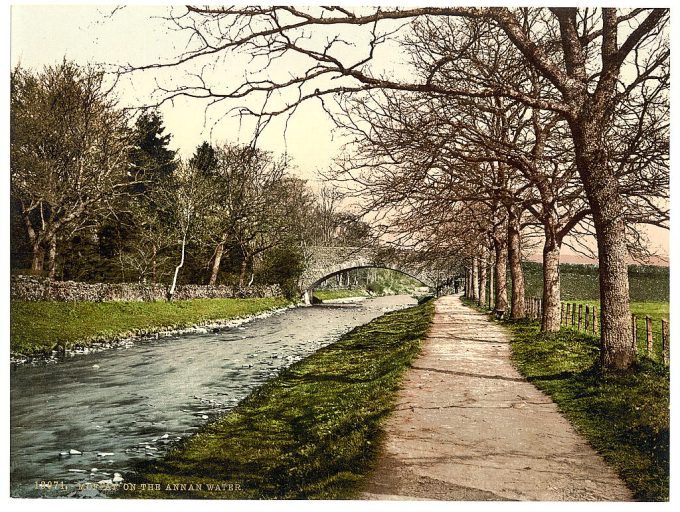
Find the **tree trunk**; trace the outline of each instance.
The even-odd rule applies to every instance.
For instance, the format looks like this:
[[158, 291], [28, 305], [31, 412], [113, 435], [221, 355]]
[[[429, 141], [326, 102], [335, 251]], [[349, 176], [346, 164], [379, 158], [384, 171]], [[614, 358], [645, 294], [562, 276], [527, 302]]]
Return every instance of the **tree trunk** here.
[[592, 212], [598, 247], [601, 321], [601, 363], [604, 368], [622, 370], [630, 368], [635, 363], [635, 353], [632, 341], [627, 262], [628, 251], [626, 246], [623, 202], [618, 187], [618, 181], [609, 168], [606, 153], [601, 142], [603, 136], [595, 127], [582, 122], [572, 124], [571, 128], [575, 143], [576, 163]]
[[601, 317], [601, 360], [603, 367], [620, 370], [628, 369], [635, 363], [635, 350], [632, 343], [631, 324], [631, 315], [629, 301], [629, 288], [626, 257], [628, 253], [624, 237], [624, 229], [622, 221], [611, 223], [594, 214], [596, 230], [598, 234], [599, 277], [600, 289]]
[[471, 299], [478, 300], [479, 294], [478, 284], [479, 282], [478, 262], [478, 258], [474, 256], [472, 264], [472, 278], [471, 289], [472, 293], [471, 295]]
[[55, 279], [56, 271], [56, 262], [57, 246], [57, 242], [56, 235], [54, 235], [49, 239], [48, 262], [48, 277], [51, 279]]
[[559, 262], [561, 247], [561, 241], [557, 239], [554, 229], [546, 226], [544, 230], [545, 234], [545, 241], [543, 251], [543, 310], [541, 322], [541, 328], [542, 332], [556, 332], [560, 330], [561, 322], [561, 312], [560, 277]]
[[151, 281], [154, 285], [157, 281], [157, 250], [155, 246], [153, 246], [152, 251], [152, 269]]
[[487, 273], [489, 277], [489, 291], [487, 300], [488, 304], [488, 308], [490, 311], [493, 307], [494, 288], [495, 284], [493, 269], [493, 264], [490, 258], [487, 268]]
[[34, 242], [32, 248], [32, 263], [31, 270], [35, 272], [42, 272], [44, 265], [45, 253], [43, 245], [39, 242]]
[[181, 256], [179, 264], [176, 266], [173, 278], [170, 289], [169, 288], [167, 300], [171, 301], [175, 291], [176, 285], [177, 280], [180, 269], [183, 267], [185, 258], [185, 250], [187, 234], [186, 231], [183, 236], [181, 248]]
[[507, 311], [508, 306], [507, 289], [506, 278], [507, 280], [507, 247], [504, 241], [494, 240], [495, 262], [494, 268], [495, 286], [495, 302], [494, 309], [498, 311]]
[[239, 281], [239, 290], [242, 290], [244, 288], [248, 265], [249, 261], [249, 257], [244, 257], [244, 258], [240, 266]]
[[510, 208], [508, 218], [508, 258], [510, 269], [512, 285], [511, 308], [511, 319], [524, 319], [526, 315], [525, 308], [525, 283], [521, 258], [521, 237], [519, 225], [519, 219], [514, 210], [514, 208]]
[[479, 259], [479, 271], [478, 269], [479, 278], [478, 304], [481, 306], [485, 306], [486, 302], [487, 273], [487, 252], [486, 248], [482, 248], [482, 253]]
[[219, 243], [216, 248], [211, 273], [208, 285], [213, 286], [217, 283], [216, 282], [220, 268], [221, 260], [223, 255], [224, 249], [224, 243]]

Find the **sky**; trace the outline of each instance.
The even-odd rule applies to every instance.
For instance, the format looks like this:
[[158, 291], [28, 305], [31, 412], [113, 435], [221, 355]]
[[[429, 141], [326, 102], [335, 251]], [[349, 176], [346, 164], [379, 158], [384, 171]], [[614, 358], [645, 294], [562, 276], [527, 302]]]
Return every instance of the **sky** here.
[[[142, 65], [155, 62], [181, 53], [185, 37], [169, 30], [171, 24], [160, 18], [168, 15], [171, 8], [164, 6], [128, 6], [116, 10], [114, 6], [76, 5], [13, 5], [11, 13], [11, 61], [13, 66], [19, 63], [24, 67], [39, 69], [46, 65], [57, 64], [65, 58], [81, 64], [93, 63]], [[301, 176], [310, 180], [318, 179], [315, 170], [327, 168], [340, 147], [340, 142], [331, 132], [333, 123], [324, 115], [320, 115], [318, 105], [309, 104], [301, 107], [284, 133], [283, 120], [277, 120], [266, 130], [259, 144], [265, 149], [280, 153], [287, 152], [293, 159]], [[181, 99], [160, 108], [167, 129], [172, 135], [171, 148], [179, 151], [181, 156], [188, 157], [202, 141], [219, 142], [248, 142], [252, 134], [251, 125], [239, 123], [239, 118], [232, 116], [223, 117], [225, 108], [217, 107], [205, 112], [205, 105], [199, 100]], [[131, 82], [122, 81], [116, 89], [121, 105], [134, 107], [146, 105], [154, 85], [154, 72], [136, 73]], [[226, 82], [237, 78], [236, 73], [231, 77], [227, 68], [224, 78]], [[181, 11], [182, 7], [175, 7], [175, 12]]]
[[[163, 61], [181, 53], [186, 42], [186, 35], [172, 30], [168, 21], [163, 19], [172, 11], [180, 14], [184, 9], [181, 5], [173, 8], [162, 5], [136, 5], [120, 8], [87, 4], [73, 5], [13, 5], [11, 13], [11, 66], [19, 63], [24, 67], [35, 68], [58, 63], [65, 58], [81, 64], [103, 63], [115, 66], [123, 64], [141, 65]], [[258, 142], [263, 149], [289, 154], [296, 166], [295, 172], [317, 189], [322, 181], [317, 173], [329, 168], [343, 145], [342, 134], [333, 131], [333, 125], [316, 101], [301, 105], [289, 123], [284, 124], [284, 119], [276, 119], [267, 129]], [[168, 133], [172, 133], [171, 146], [183, 157], [189, 157], [202, 141], [219, 142], [249, 142], [252, 135], [252, 125], [232, 115], [225, 115], [228, 105], [221, 104], [206, 111], [203, 101], [194, 99], [181, 99], [160, 106]], [[157, 79], [173, 82], [179, 79], [176, 69], [162, 73], [154, 71], [135, 74], [119, 83], [117, 89], [121, 105], [135, 107], [148, 104]], [[236, 55], [230, 55], [220, 67], [215, 82], [219, 84], [237, 83], [242, 76], [245, 62]], [[655, 251], [663, 256], [668, 254], [668, 231], [652, 227], [649, 232]], [[573, 251], [564, 247], [565, 258], [569, 258]]]

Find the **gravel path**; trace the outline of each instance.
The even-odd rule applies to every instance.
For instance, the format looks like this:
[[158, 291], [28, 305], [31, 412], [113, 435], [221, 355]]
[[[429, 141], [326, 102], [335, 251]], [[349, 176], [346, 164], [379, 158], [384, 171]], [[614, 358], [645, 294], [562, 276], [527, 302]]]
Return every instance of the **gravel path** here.
[[363, 498], [383, 500], [453, 500], [632, 501], [632, 495], [615, 473], [559, 413], [555, 404], [521, 376], [510, 362], [509, 333], [480, 313], [465, 307], [456, 295], [438, 298], [433, 325], [421, 354], [407, 374], [398, 399], [397, 409], [388, 420], [383, 452], [364, 490]]

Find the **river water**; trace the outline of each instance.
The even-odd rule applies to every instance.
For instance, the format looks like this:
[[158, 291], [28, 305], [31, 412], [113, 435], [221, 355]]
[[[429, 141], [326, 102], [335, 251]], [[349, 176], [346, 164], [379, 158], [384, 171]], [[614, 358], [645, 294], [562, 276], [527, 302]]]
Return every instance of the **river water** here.
[[[76, 356], [51, 365], [19, 366], [11, 371], [10, 494], [16, 497], [98, 497], [100, 492], [84, 484], [124, 480], [135, 460], [159, 457], [178, 440], [193, 433], [213, 417], [224, 413], [283, 368], [336, 340], [340, 335], [389, 311], [415, 304], [415, 299], [403, 295], [295, 308], [239, 326], [207, 334], [192, 334], [141, 342], [129, 347]], [[61, 482], [47, 488], [42, 482]]]

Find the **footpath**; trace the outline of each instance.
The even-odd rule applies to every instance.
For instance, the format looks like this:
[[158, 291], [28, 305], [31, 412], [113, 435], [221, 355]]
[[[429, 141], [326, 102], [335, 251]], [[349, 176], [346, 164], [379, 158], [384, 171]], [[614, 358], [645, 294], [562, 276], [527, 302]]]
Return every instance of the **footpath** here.
[[420, 356], [408, 371], [399, 394], [396, 410], [387, 421], [384, 449], [364, 489], [363, 499], [390, 500], [453, 500], [632, 501], [632, 494], [614, 472], [561, 415], [552, 400], [523, 378], [510, 362], [510, 337], [502, 327], [488, 320], [486, 316], [463, 305], [458, 296], [446, 296], [437, 300], [433, 324]]

